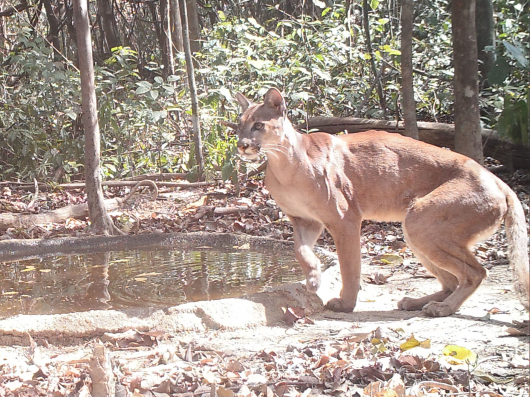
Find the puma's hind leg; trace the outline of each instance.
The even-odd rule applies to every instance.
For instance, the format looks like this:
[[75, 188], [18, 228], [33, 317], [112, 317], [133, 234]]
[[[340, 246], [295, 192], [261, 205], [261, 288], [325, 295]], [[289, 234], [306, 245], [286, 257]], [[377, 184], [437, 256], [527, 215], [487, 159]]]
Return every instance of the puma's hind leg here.
[[414, 298], [406, 297], [398, 302], [398, 308], [402, 310], [412, 311], [421, 310], [424, 306], [433, 301], [436, 302], [442, 302], [458, 287], [458, 281], [455, 276], [437, 267], [409, 243], [409, 245], [416, 257], [429, 272], [435, 276], [442, 285], [442, 290], [435, 293], [418, 298]]
[[[405, 298], [399, 303], [399, 307], [406, 310], [422, 310], [426, 315], [434, 317], [441, 317], [454, 314], [465, 301], [479, 286], [487, 273], [468, 247], [480, 232], [489, 228], [480, 224], [481, 219], [472, 211], [460, 211], [458, 219], [450, 217], [451, 208], [445, 212], [443, 206], [431, 205], [418, 205], [414, 210], [410, 210], [403, 224], [404, 231], [409, 244], [427, 269], [435, 275], [442, 285], [442, 290], [434, 294], [417, 299]], [[444, 222], [440, 221], [440, 213], [444, 216]]]

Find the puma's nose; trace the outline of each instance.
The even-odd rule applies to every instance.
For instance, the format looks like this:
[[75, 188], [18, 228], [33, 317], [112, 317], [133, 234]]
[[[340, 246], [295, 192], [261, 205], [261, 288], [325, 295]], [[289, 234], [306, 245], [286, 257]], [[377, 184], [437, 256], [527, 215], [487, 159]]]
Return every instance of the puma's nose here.
[[250, 140], [245, 138], [240, 140], [239, 139], [237, 146], [240, 150], [244, 151], [250, 147]]

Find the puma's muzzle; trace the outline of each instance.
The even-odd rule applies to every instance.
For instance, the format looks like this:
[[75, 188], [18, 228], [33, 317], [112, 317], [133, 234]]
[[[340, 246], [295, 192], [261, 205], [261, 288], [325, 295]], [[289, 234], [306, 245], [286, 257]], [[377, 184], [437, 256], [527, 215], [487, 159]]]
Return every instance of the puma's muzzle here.
[[237, 143], [237, 147], [239, 155], [247, 159], [252, 160], [258, 158], [261, 147], [259, 143], [252, 140], [248, 138], [240, 138]]

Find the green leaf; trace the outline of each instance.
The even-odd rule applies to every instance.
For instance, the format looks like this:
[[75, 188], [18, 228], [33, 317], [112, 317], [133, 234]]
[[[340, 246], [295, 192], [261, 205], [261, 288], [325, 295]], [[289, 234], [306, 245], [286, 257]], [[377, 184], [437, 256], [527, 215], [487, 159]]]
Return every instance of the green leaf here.
[[249, 19], [248, 17], [248, 22], [253, 26], [256, 28], [261, 28], [261, 26], [254, 18], [250, 17]]
[[506, 49], [516, 60], [522, 67], [526, 69], [529, 68], [529, 64], [528, 60], [525, 56], [521, 49], [506, 41], [502, 41]]
[[496, 60], [487, 77], [489, 83], [493, 85], [497, 85], [499, 86], [503, 84], [505, 80], [508, 76], [510, 72], [510, 65], [505, 57], [499, 56]]
[[77, 119], [77, 114], [72, 110], [70, 109], [65, 111], [65, 115], [69, 117], [70, 119], [75, 120]]
[[228, 101], [233, 101], [233, 99], [229, 90], [224, 86], [219, 89], [219, 93]]
[[378, 8], [379, 2], [378, 0], [371, 0], [370, 3], [370, 7], [373, 9], [371, 10], [376, 10]]
[[226, 181], [230, 179], [234, 170], [234, 166], [229, 162], [226, 162], [222, 168], [221, 173], [221, 174], [223, 181]]
[[260, 60], [249, 60], [248, 63], [252, 66], [257, 69], [261, 69], [265, 67], [267, 63], [266, 61]]
[[150, 88], [144, 86], [140, 86], [136, 89], [135, 93], [138, 95], [143, 94], [151, 90], [150, 89]]
[[391, 55], [401, 55], [401, 52], [398, 50], [393, 48], [389, 45], [384, 45], [382, 50], [390, 54]]
[[154, 100], [156, 100], [158, 98], [159, 94], [160, 93], [156, 90], [151, 90], [150, 93], [151, 98]]

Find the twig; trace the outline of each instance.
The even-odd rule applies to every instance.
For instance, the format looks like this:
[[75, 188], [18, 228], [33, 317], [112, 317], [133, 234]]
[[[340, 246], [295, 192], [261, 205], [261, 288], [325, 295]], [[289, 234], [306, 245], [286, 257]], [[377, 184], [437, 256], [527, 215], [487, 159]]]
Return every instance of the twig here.
[[32, 209], [35, 203], [39, 193], [39, 189], [37, 180], [34, 177], [34, 194], [32, 199], [28, 205], [26, 206], [26, 210], [28, 210], [28, 211]]
[[365, 94], [365, 96], [363, 99], [362, 103], [358, 106], [356, 111], [353, 117], [359, 117], [362, 110], [368, 101], [370, 97], [373, 90], [380, 80], [385, 68], [385, 63], [383, 63], [380, 68], [370, 86], [370, 87]]
[[247, 173], [246, 177], [248, 178], [257, 175], [266, 170], [267, 166], [267, 161], [264, 161], [258, 168]]
[[459, 393], [459, 389], [457, 387], [440, 382], [432, 381], [422, 381], [424, 382], [420, 382], [417, 386], [419, 388], [423, 387], [428, 388], [437, 388], [446, 390], [451, 392], [458, 393]]
[[158, 195], [158, 188], [155, 182], [154, 182], [150, 180], [143, 180], [141, 181], [136, 183], [136, 185], [132, 188], [130, 193], [124, 198], [123, 203], [123, 204], [127, 202], [135, 193], [141, 186], [148, 186], [152, 188], [153, 193], [152, 200], [154, 201], [157, 199]]
[[239, 124], [226, 121], [222, 120], [224, 121], [220, 121], [220, 124], [229, 128], [235, 131], [237, 131]]

